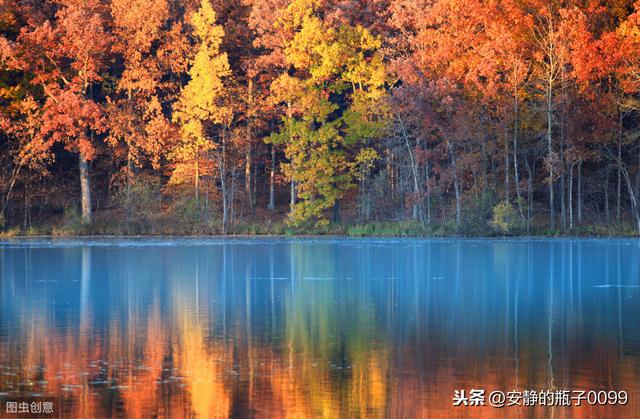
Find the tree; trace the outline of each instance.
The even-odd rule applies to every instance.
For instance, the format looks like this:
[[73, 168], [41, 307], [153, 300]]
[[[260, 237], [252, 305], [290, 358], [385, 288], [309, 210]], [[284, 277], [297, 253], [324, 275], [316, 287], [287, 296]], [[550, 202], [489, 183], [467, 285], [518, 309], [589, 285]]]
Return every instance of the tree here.
[[[620, 127], [622, 132], [623, 112], [640, 112], [640, 103], [637, 98], [640, 87], [640, 2], [636, 2], [634, 5], [635, 11], [622, 22], [617, 30], [617, 41], [614, 46], [609, 52], [616, 71], [622, 92], [624, 96], [620, 102]], [[640, 234], [640, 205], [637, 198], [640, 193], [640, 186], [634, 191], [629, 170], [623, 162], [622, 153], [618, 152], [617, 160], [618, 170], [624, 177], [631, 203], [631, 210], [637, 230]], [[636, 184], [640, 185], [640, 168], [639, 166]], [[640, 156], [637, 164], [640, 166]]]
[[92, 211], [89, 163], [95, 156], [94, 136], [103, 132], [106, 128], [102, 108], [93, 94], [92, 86], [101, 80], [101, 71], [105, 68], [107, 55], [110, 49], [111, 39], [106, 30], [105, 8], [99, 0], [57, 0], [51, 4], [58, 7], [54, 15], [22, 30], [13, 44], [10, 62], [13, 69], [31, 74], [31, 83], [42, 88], [44, 94], [43, 121], [40, 133], [44, 147], [50, 149], [56, 143], [63, 143], [66, 149], [78, 155], [81, 192], [82, 216], [84, 222], [91, 222]]
[[[225, 92], [224, 79], [230, 75], [230, 69], [226, 53], [220, 51], [224, 33], [223, 28], [216, 23], [216, 14], [208, 0], [202, 0], [198, 11], [191, 16], [191, 23], [196, 43], [194, 47], [196, 52], [188, 72], [189, 81], [181, 91], [174, 109], [173, 120], [180, 125], [181, 139], [171, 153], [171, 158], [175, 165], [171, 180], [175, 183], [185, 182], [184, 175], [192, 175], [195, 200], [199, 200], [200, 179], [204, 161], [205, 167], [212, 165], [208, 154], [217, 147], [211, 140], [209, 134], [216, 124], [228, 127], [231, 122], [230, 110], [221, 103]], [[219, 163], [224, 164], [225, 138], [223, 134], [219, 150], [223, 155]], [[227, 207], [227, 198], [223, 197], [224, 226], [226, 225]]]
[[44, 174], [48, 173], [46, 165], [52, 160], [52, 154], [48, 146], [42, 142], [39, 133], [39, 129], [42, 124], [42, 110], [39, 105], [29, 93], [24, 91], [20, 86], [0, 88], [0, 97], [9, 103], [0, 114], [0, 129], [11, 138], [10, 145], [7, 155], [10, 159], [6, 166], [10, 169], [10, 174], [5, 188], [3, 188], [2, 200], [0, 204], [0, 224], [4, 224], [6, 220], [5, 214], [9, 205], [11, 196], [17, 183], [21, 179], [26, 184], [30, 178], [35, 177], [35, 173]]
[[109, 115], [109, 143], [114, 149], [114, 154], [119, 154], [118, 148], [123, 147], [124, 172], [126, 179], [126, 203], [128, 215], [132, 201], [131, 185], [135, 167], [140, 167], [147, 156], [157, 166], [164, 139], [162, 133], [149, 128], [153, 124], [165, 125], [164, 133], [169, 130], [168, 121], [164, 121], [161, 106], [158, 97], [161, 80], [166, 72], [157, 56], [157, 48], [169, 16], [169, 3], [165, 0], [156, 1], [152, 0], [111, 0], [110, 7], [113, 20], [114, 42], [113, 49], [122, 61], [122, 72], [117, 81], [117, 85], [109, 100], [107, 111]]
[[295, 29], [295, 36], [286, 44], [285, 57], [294, 70], [294, 75], [284, 74], [274, 81], [271, 89], [274, 101], [286, 103], [287, 112], [283, 119], [283, 128], [271, 138], [271, 142], [283, 144], [289, 163], [283, 166], [285, 174], [298, 188], [297, 193], [301, 201], [292, 203], [290, 221], [294, 226], [312, 222], [318, 227], [328, 222], [323, 212], [333, 206], [337, 215], [337, 203], [353, 185], [354, 173], [358, 171], [357, 164], [369, 164], [376, 157], [368, 147], [358, 150], [367, 140], [375, 138], [384, 111], [378, 106], [385, 94], [386, 72], [380, 50], [381, 41], [364, 28], [344, 25], [334, 28], [327, 25], [315, 14], [315, 5], [299, 1], [291, 3], [281, 23]]

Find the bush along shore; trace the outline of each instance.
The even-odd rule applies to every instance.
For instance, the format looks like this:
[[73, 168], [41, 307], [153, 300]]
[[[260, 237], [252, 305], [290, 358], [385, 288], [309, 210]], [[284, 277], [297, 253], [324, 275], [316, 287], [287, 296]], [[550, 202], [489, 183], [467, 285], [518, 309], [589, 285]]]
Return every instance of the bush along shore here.
[[453, 219], [447, 222], [420, 220], [351, 221], [343, 220], [320, 225], [290, 225], [286, 214], [259, 213], [253, 218], [235, 220], [223, 231], [220, 218], [213, 212], [206, 214], [194, 209], [188, 205], [172, 212], [150, 212], [143, 216], [117, 210], [96, 212], [92, 223], [84, 222], [78, 210], [72, 208], [66, 210], [60, 215], [35, 224], [8, 226], [0, 230], [0, 238], [46, 236], [67, 237], [76, 236], [216, 236], [220, 235], [265, 236], [337, 236], [360, 237], [504, 237], [531, 236], [562, 237], [639, 237], [632, 222], [626, 221], [621, 223], [594, 221], [564, 229], [550, 230], [545, 223], [526, 225], [520, 222], [510, 209], [500, 204], [495, 207], [491, 217], [470, 217], [468, 222], [456, 225]]

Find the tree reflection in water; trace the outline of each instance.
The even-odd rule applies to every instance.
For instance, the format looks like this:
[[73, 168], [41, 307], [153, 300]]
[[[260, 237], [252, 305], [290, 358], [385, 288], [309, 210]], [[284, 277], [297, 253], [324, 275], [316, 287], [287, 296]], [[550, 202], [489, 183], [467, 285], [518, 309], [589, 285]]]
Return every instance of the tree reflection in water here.
[[[635, 241], [510, 241], [258, 240], [130, 246], [92, 245], [43, 246], [7, 244], [1, 247], [0, 320], [0, 394], [43, 394], [59, 396], [65, 417], [132, 417], [437, 417], [464, 416], [491, 417], [516, 413], [542, 417], [630, 417], [639, 411], [637, 393], [640, 388], [640, 248]], [[491, 390], [602, 389], [626, 390], [632, 395], [626, 407], [546, 408], [452, 408], [453, 390], [473, 388]]]

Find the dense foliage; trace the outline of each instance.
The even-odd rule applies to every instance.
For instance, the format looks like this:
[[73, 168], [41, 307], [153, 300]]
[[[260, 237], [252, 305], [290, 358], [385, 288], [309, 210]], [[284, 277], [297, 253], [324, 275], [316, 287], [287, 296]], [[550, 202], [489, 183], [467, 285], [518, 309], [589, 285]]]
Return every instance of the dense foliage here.
[[618, 225], [619, 231], [640, 231], [640, 125], [640, 1], [626, 0], [239, 0], [0, 0], [0, 228], [28, 232], [212, 233], [245, 232], [279, 232], [270, 226], [283, 224], [297, 231], [330, 231], [330, 225], [373, 226], [355, 229], [362, 233], [393, 222], [425, 232], [507, 233], [573, 231], [595, 225]]

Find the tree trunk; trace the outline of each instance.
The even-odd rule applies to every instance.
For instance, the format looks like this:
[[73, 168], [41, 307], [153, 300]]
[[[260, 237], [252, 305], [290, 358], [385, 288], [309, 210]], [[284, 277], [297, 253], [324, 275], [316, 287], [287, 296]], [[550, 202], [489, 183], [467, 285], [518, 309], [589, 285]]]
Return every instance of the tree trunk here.
[[296, 186], [295, 181], [292, 180], [290, 183], [290, 208], [292, 212], [296, 202]]
[[222, 145], [220, 153], [221, 153], [219, 161], [220, 161], [220, 174], [222, 197], [223, 209], [222, 230], [222, 234], [226, 235], [227, 228], [228, 214], [228, 193], [226, 179], [226, 141], [225, 128], [222, 131]]
[[[132, 213], [132, 186], [133, 164], [133, 159], [132, 146], [131, 142], [130, 137], [126, 136], [127, 156], [127, 176], [126, 183], [126, 203], [127, 221], [130, 222]], [[127, 96], [130, 103], [132, 99], [132, 91], [129, 87], [127, 94]]]
[[604, 189], [604, 197], [605, 213], [605, 222], [609, 224], [610, 218], [610, 210], [609, 195], [610, 173], [610, 169], [611, 168], [607, 167], [605, 176]]
[[204, 193], [204, 207], [203, 211], [204, 215], [202, 218], [202, 225], [204, 226], [208, 226], [209, 221], [209, 217], [210, 199], [209, 189], [207, 188]]
[[252, 172], [251, 193], [252, 201], [254, 205], [253, 210], [257, 205], [257, 195], [258, 173], [258, 164], [252, 164]]
[[431, 189], [430, 185], [429, 166], [429, 162], [427, 161], [425, 165], [426, 188], [426, 198], [427, 220], [427, 224], [431, 224]]
[[199, 152], [200, 151], [196, 150], [195, 157], [195, 163], [194, 184], [194, 194], [196, 202], [200, 201], [199, 200], [199, 183], [200, 179], [199, 162]]
[[573, 192], [574, 170], [574, 165], [573, 160], [570, 165], [569, 174], [568, 200], [569, 212], [569, 228], [572, 230], [574, 227], [574, 222], [573, 199]]
[[528, 159], [525, 156], [525, 166], [528, 174], [527, 185], [527, 233], [529, 233], [532, 219], [533, 195], [533, 169], [529, 163]]
[[87, 224], [92, 222], [91, 190], [90, 185], [89, 165], [88, 161], [81, 151], [79, 154], [79, 168], [81, 192], [81, 200], [82, 222]]
[[627, 187], [630, 198], [631, 206], [631, 210], [633, 215], [634, 221], [638, 234], [640, 234], [640, 215], [638, 212], [638, 206], [630, 176], [626, 168], [622, 167], [622, 161], [619, 161], [620, 168], [623, 173]]
[[505, 202], [510, 202], [510, 176], [509, 169], [510, 165], [509, 158], [509, 143], [507, 135], [507, 129], [505, 129], [504, 148], [505, 146], [504, 153], [504, 162], [505, 168], [504, 166], [505, 174], [504, 184], [505, 192]]
[[440, 211], [441, 215], [441, 223], [445, 225], [447, 224], [445, 201], [444, 192], [442, 187], [440, 187], [439, 190]]
[[271, 161], [269, 183], [269, 202], [267, 208], [268, 210], [273, 212], [275, 209], [275, 172], [276, 166], [275, 151], [275, 147], [272, 143], [271, 148]]
[[518, 139], [519, 117], [519, 102], [517, 96], [517, 89], [514, 95], [514, 122], [513, 145], [514, 178], [515, 182], [516, 197], [517, 197], [519, 213], [520, 213], [521, 220], [524, 224], [525, 220], [522, 204], [522, 199], [520, 187], [520, 183], [518, 165]]
[[[296, 203], [296, 184], [295, 180], [291, 179], [290, 186], [290, 210], [293, 211]], [[291, 130], [291, 126], [293, 119], [292, 108], [291, 103], [287, 102], [287, 116], [289, 125], [288, 129], [289, 131], [289, 139], [292, 144], [293, 141]], [[294, 172], [293, 162], [291, 162], [291, 168], [292, 176]]]
[[[250, 117], [247, 123], [247, 129], [245, 167], [245, 192], [249, 201], [252, 216], [255, 215], [254, 201], [252, 183], [252, 122]], [[249, 77], [248, 86], [248, 103], [249, 111], [251, 111], [253, 107], [253, 80]]]
[[456, 203], [456, 226], [460, 226], [462, 220], [461, 207], [462, 209], [461, 200], [461, 190], [457, 174], [454, 174], [454, 188]]
[[636, 173], [635, 182], [635, 189], [636, 197], [640, 196], [640, 147], [638, 150], [638, 169]]
[[448, 140], [447, 143], [449, 150], [450, 158], [452, 166], [454, 178], [454, 188], [456, 204], [456, 225], [460, 226], [462, 219], [461, 189], [458, 175], [456, 165], [456, 161], [451, 144]]
[[249, 203], [252, 217], [254, 214], [254, 206], [252, 190], [252, 149], [251, 144], [249, 141], [246, 146], [245, 155], [245, 192], [247, 196]]
[[[496, 173], [497, 170], [494, 159], [488, 159], [487, 147], [487, 143], [486, 136], [482, 135], [480, 143], [481, 167], [480, 165], [482, 171], [481, 175], [481, 192], [483, 195], [486, 191], [488, 185], [489, 173], [488, 163], [492, 164], [491, 165], [491, 173]], [[491, 187], [492, 190], [497, 190], [499, 182], [497, 175], [491, 177], [492, 182]], [[478, 188], [473, 188], [476, 190], [476, 196]]]
[[[232, 225], [235, 221], [236, 217], [234, 199], [236, 191], [236, 178], [237, 180], [236, 170], [237, 170], [235, 165], [231, 165], [231, 186], [227, 188], [227, 214], [228, 212], [227, 221], [227, 225]], [[225, 234], [227, 234], [228, 227], [225, 224]]]
[[583, 207], [582, 192], [582, 160], [579, 160], [578, 165], [578, 173], [577, 196], [577, 218], [580, 225], [582, 224]]
[[333, 207], [332, 216], [332, 220], [335, 224], [336, 223], [340, 222], [340, 204], [338, 200], [336, 200]]
[[553, 181], [554, 177], [553, 162], [552, 155], [553, 155], [552, 142], [552, 87], [550, 82], [547, 95], [547, 136], [548, 156], [549, 160], [548, 164], [549, 176], [548, 182], [549, 186], [549, 222], [551, 231], [555, 229], [555, 213], [554, 190], [554, 183]]
[[418, 197], [420, 193], [419, 186], [419, 174], [417, 164], [411, 146], [409, 142], [409, 137], [401, 117], [398, 116], [398, 120], [401, 128], [407, 150], [410, 160], [411, 167], [413, 180], [413, 187], [414, 193], [412, 209], [412, 217], [415, 221], [419, 216], [419, 204]]
[[555, 169], [555, 163], [553, 144], [554, 102], [556, 97], [555, 90], [556, 81], [558, 77], [563, 71], [562, 64], [563, 66], [562, 57], [558, 55], [558, 43], [556, 37], [557, 33], [553, 16], [546, 16], [546, 21], [540, 20], [540, 22], [543, 26], [536, 34], [536, 40], [539, 48], [542, 53], [539, 63], [542, 68], [542, 80], [545, 98], [546, 134], [547, 160], [548, 177], [547, 181], [549, 190], [549, 227], [551, 231], [555, 230], [555, 198], [554, 191]]
[[393, 157], [393, 153], [388, 147], [386, 150], [386, 167], [387, 177], [389, 184], [391, 199], [393, 200], [395, 196], [395, 180], [394, 176]]
[[622, 150], [621, 152], [622, 147], [621, 140], [618, 143], [618, 150], [617, 157], [618, 161], [617, 178], [617, 184], [616, 207], [616, 222], [619, 223], [621, 216], [621, 197], [622, 175], [621, 165], [622, 155]]
[[28, 213], [29, 201], [28, 197], [29, 191], [28, 184], [29, 183], [25, 182], [24, 189], [24, 194], [23, 199], [24, 197], [23, 214], [23, 231], [26, 232], [28, 227], [27, 228], [28, 222]]
[[[79, 153], [79, 170], [81, 189], [81, 204], [82, 222], [88, 224], [92, 222], [92, 205], [90, 181], [89, 164], [88, 160], [81, 150]], [[82, 92], [83, 96], [86, 96], [89, 85], [88, 80], [85, 78], [83, 82], [83, 88]], [[93, 132], [89, 129], [91, 141], [93, 139]], [[94, 96], [92, 90], [90, 97]], [[86, 69], [86, 62], [85, 60], [85, 71]]]
[[[559, 142], [560, 182], [560, 200], [561, 222], [561, 227], [562, 231], [566, 230], [567, 223], [566, 206], [566, 190], [565, 159], [564, 155], [565, 143], [565, 111], [564, 100], [562, 100], [560, 104], [559, 133]], [[560, 68], [561, 81], [560, 90], [561, 97], [564, 98], [566, 93], [565, 90], [565, 70], [563, 65], [561, 63]]]
[[567, 221], [566, 212], [566, 183], [564, 171], [564, 146], [563, 144], [564, 140], [562, 133], [560, 143], [560, 161], [562, 166], [562, 170], [560, 174], [560, 193], [561, 215], [561, 227], [564, 232], [566, 229], [566, 219]]
[[22, 167], [22, 161], [13, 169], [11, 177], [7, 191], [5, 195], [3, 204], [0, 210], [0, 223], [1, 221], [0, 229], [4, 228], [6, 224], [6, 219], [7, 209], [10, 201], [11, 195], [18, 178], [18, 176]]
[[130, 145], [128, 145], [127, 156], [127, 173], [126, 196], [126, 201], [127, 221], [131, 222], [132, 212], [132, 187], [133, 165], [133, 159]]

